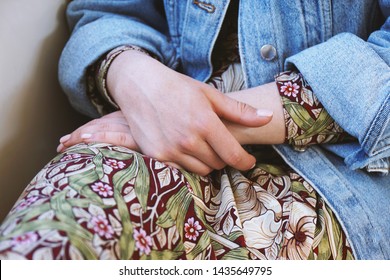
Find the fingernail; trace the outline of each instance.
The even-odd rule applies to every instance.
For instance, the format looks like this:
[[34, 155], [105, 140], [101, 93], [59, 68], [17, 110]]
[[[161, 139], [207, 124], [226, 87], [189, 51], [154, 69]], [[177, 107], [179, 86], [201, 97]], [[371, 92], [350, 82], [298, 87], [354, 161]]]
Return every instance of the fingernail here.
[[71, 136], [72, 135], [68, 134], [60, 138], [59, 142], [62, 143], [63, 143], [69, 140]]
[[273, 115], [273, 111], [266, 109], [258, 109], [256, 112], [256, 114], [260, 117], [271, 117]]
[[253, 169], [256, 165], [256, 163], [254, 163], [252, 167], [249, 169]]
[[63, 144], [59, 144], [56, 150], [58, 154], [63, 148], [65, 146]]
[[85, 133], [81, 135], [81, 138], [84, 139], [88, 139], [92, 137], [92, 134], [88, 133]]

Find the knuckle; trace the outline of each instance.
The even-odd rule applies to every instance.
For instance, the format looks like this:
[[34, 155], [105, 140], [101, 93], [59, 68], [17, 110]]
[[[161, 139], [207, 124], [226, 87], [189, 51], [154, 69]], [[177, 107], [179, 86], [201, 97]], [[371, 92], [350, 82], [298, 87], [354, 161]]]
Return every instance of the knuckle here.
[[229, 155], [227, 156], [226, 163], [231, 166], [237, 166], [242, 160], [241, 154], [237, 151], [231, 151]]
[[109, 125], [111, 124], [105, 123], [100, 123], [98, 124], [99, 128], [100, 129], [104, 131], [109, 131], [111, 126]]
[[199, 145], [197, 137], [191, 136], [185, 136], [179, 140], [179, 147], [184, 150], [187, 151], [192, 151], [196, 150]]
[[151, 157], [160, 161], [169, 161], [173, 159], [174, 159], [174, 153], [173, 149], [165, 147], [164, 148], [160, 147], [158, 147], [147, 153], [151, 155]]
[[215, 164], [215, 168], [216, 170], [220, 170], [224, 168], [225, 166], [226, 168], [226, 163], [225, 163], [221, 161], [220, 161]]
[[241, 102], [237, 102], [236, 104], [237, 108], [237, 111], [241, 114], [245, 112], [246, 110], [246, 104]]
[[202, 168], [200, 168], [200, 170], [198, 172], [199, 175], [204, 177], [210, 174], [213, 170], [212, 168], [206, 166]]
[[207, 135], [210, 131], [210, 118], [207, 114], [202, 117], [201, 117], [194, 121], [193, 125], [197, 132], [201, 135]]
[[[101, 142], [110, 142], [109, 140], [109, 136], [108, 132], [104, 131], [101, 132], [96, 134], [95, 135], [95, 140]], [[115, 143], [110, 143], [113, 144], [117, 144]]]
[[244, 115], [243, 114], [251, 112], [252, 108], [251, 106], [245, 103], [241, 102], [237, 102], [237, 109], [240, 114], [240, 115]]
[[128, 142], [128, 137], [127, 135], [123, 133], [119, 133], [117, 137], [118, 143], [119, 145], [126, 146]]

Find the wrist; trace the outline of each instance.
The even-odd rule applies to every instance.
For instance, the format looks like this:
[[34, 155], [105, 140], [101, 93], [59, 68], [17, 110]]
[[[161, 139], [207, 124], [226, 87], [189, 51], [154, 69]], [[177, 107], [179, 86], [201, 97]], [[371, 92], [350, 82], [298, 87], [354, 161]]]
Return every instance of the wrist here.
[[274, 82], [237, 92], [229, 93], [228, 96], [239, 101], [246, 103], [258, 109], [273, 110], [273, 116], [271, 121], [267, 124], [261, 127], [251, 128], [237, 125], [227, 124], [229, 130], [241, 144], [276, 144], [283, 143], [285, 139], [285, 127], [282, 103], [276, 84]]
[[100, 90], [103, 94], [107, 101], [114, 105], [118, 108], [118, 93], [120, 96], [120, 86], [127, 78], [125, 74], [130, 74], [123, 70], [125, 69], [127, 70], [130, 65], [135, 64], [139, 56], [144, 57], [148, 57], [152, 56], [145, 50], [136, 46], [122, 46], [115, 49], [108, 54], [106, 58], [105, 63], [102, 63], [100, 74], [101, 76]]

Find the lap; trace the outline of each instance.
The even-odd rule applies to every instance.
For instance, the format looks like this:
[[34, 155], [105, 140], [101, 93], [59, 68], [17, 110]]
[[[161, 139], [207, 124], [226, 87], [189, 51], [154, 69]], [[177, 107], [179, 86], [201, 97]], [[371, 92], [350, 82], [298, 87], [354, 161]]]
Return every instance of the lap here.
[[[326, 210], [325, 206], [320, 204], [315, 192], [296, 174], [267, 165], [260, 165], [247, 174], [228, 168], [205, 178], [170, 167], [161, 162], [124, 148], [103, 144], [81, 145], [69, 149], [52, 160], [28, 185], [0, 228], [0, 258], [57, 259], [244, 259], [314, 258], [313, 254], [318, 254], [318, 249], [332, 251], [332, 246], [320, 246], [322, 239], [315, 235], [316, 229], [325, 232], [325, 224], [318, 221], [319, 212]], [[337, 252], [331, 252], [324, 255], [336, 257]], [[345, 243], [341, 234], [338, 238], [341, 245]], [[345, 253], [344, 257], [352, 256]]]

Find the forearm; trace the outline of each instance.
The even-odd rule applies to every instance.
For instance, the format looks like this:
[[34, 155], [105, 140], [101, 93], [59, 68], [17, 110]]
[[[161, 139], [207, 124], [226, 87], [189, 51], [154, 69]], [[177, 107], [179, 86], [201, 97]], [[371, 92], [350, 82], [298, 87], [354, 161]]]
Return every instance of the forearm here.
[[352, 140], [351, 138], [333, 119], [315, 96], [310, 86], [300, 73], [292, 72], [285, 72], [277, 76], [275, 82], [267, 84], [243, 91], [230, 94], [230, 97], [237, 99], [259, 109], [268, 109], [273, 111], [273, 119], [269, 124], [262, 127], [252, 128], [234, 125], [226, 122], [229, 129], [241, 144], [270, 144], [289, 143], [296, 149], [301, 150], [305, 150], [308, 145], [328, 143], [339, 143]]
[[232, 98], [252, 106], [258, 109], [265, 109], [273, 111], [273, 117], [269, 124], [259, 127], [247, 127], [229, 122], [224, 121], [225, 124], [230, 131], [242, 145], [247, 144], [279, 144], [285, 142], [285, 121], [281, 99], [276, 84], [273, 82], [264, 85], [236, 92], [228, 93], [227, 95]]

